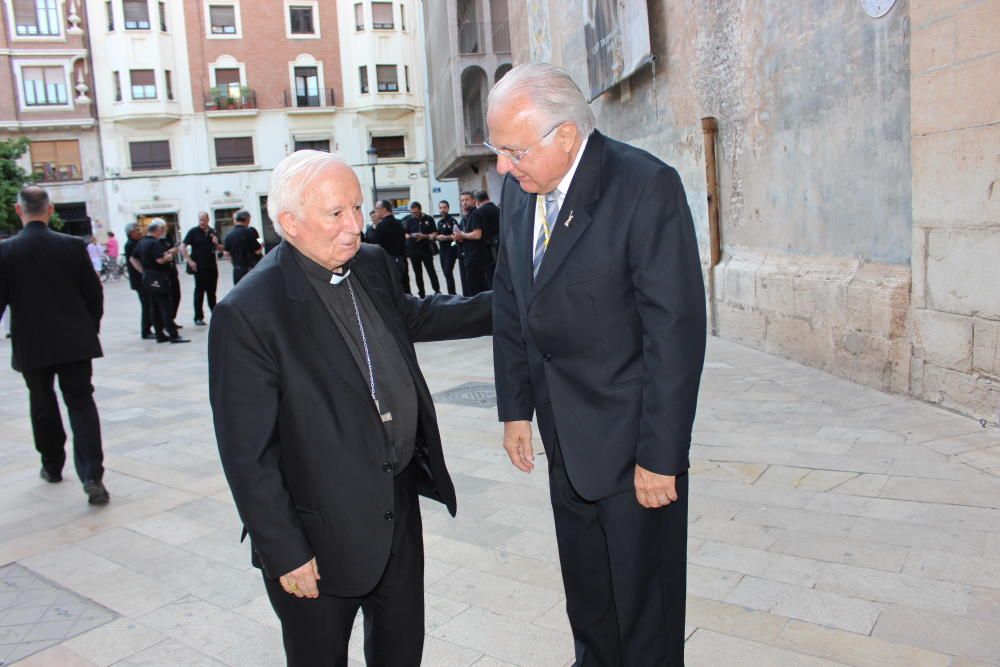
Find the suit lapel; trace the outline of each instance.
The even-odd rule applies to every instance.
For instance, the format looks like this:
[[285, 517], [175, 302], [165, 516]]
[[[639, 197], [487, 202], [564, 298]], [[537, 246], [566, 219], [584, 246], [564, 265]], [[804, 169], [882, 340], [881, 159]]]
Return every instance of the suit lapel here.
[[370, 390], [347, 346], [347, 344], [320, 298], [313, 289], [290, 249], [284, 247], [284, 243], [279, 245], [276, 251], [281, 253], [279, 259], [286, 282], [286, 289], [290, 299], [295, 302], [307, 331], [307, 337], [315, 347], [318, 357], [330, 372], [342, 378], [349, 386], [360, 394], [370, 399]]
[[[603, 150], [603, 138], [596, 130], [590, 137], [552, 231], [550, 240], [529, 296], [529, 304], [551, 279], [568, 256], [579, 238], [583, 235], [592, 220], [590, 212], [600, 196], [601, 161]], [[529, 249], [527, 275], [531, 276], [531, 261], [533, 249]], [[531, 197], [531, 202], [535, 204], [535, 197]]]
[[513, 240], [508, 261], [512, 264], [510, 274], [518, 279], [521, 294], [526, 294], [530, 291], [532, 266], [535, 196], [522, 192], [518, 198], [516, 207], [511, 215]]

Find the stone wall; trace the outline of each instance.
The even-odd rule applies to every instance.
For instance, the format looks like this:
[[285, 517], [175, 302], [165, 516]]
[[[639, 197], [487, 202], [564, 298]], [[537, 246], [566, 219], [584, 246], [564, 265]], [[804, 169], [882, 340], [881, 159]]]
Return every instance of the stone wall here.
[[1000, 409], [1000, 40], [1000, 0], [911, 0], [913, 244], [913, 341], [912, 392], [919, 397], [996, 423]]

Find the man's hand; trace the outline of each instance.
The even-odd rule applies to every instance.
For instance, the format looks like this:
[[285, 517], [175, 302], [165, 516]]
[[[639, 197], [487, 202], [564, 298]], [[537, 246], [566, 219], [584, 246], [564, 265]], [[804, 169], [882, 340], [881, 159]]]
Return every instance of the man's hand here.
[[532, 433], [530, 421], [512, 421], [504, 423], [504, 432], [503, 445], [513, 465], [524, 472], [530, 473], [534, 466], [534, 455], [532, 447]]
[[188, 259], [187, 263], [190, 266], [191, 270], [197, 272], [197, 266], [196, 262], [192, 259]]
[[662, 475], [649, 471], [636, 464], [634, 482], [637, 500], [644, 508], [654, 509], [666, 506], [678, 499], [676, 488], [676, 476]]
[[317, 581], [321, 579], [315, 557], [306, 563], [292, 571], [280, 577], [279, 581], [283, 589], [288, 593], [300, 598], [317, 598], [319, 594]]

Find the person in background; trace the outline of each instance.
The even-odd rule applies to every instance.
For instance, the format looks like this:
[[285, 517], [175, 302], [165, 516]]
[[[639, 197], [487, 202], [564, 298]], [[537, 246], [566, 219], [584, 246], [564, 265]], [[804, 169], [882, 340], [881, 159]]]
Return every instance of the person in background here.
[[483, 232], [482, 236], [485, 258], [487, 263], [484, 276], [484, 282], [486, 290], [493, 290], [493, 277], [495, 272], [499, 248], [500, 209], [491, 200], [486, 190], [477, 190], [474, 195], [477, 203], [476, 216], [480, 220], [479, 224]]
[[454, 268], [457, 257], [457, 246], [454, 242], [453, 233], [457, 222], [450, 214], [450, 203], [443, 199], [438, 206], [441, 218], [437, 223], [437, 232], [435, 239], [439, 245], [439, 259], [449, 294], [455, 295], [456, 291], [454, 275]]
[[106, 254], [109, 259], [116, 264], [118, 263], [119, 255], [119, 244], [113, 232], [109, 231], [108, 234], [108, 239], [105, 245]]
[[152, 329], [152, 324], [149, 297], [142, 285], [142, 274], [129, 259], [133, 256], [136, 247], [143, 236], [142, 231], [137, 222], [130, 222], [125, 227], [127, 240], [123, 249], [128, 273], [130, 288], [135, 291], [140, 303], [140, 334], [142, 339], [155, 339]]
[[103, 309], [103, 291], [82, 240], [50, 230], [49, 222], [54, 210], [46, 190], [30, 185], [19, 192], [15, 210], [23, 225], [22, 232], [0, 244], [0, 312], [10, 308], [12, 319], [12, 367], [23, 375], [29, 394], [30, 415], [35, 445], [41, 457], [40, 477], [48, 483], [61, 483], [66, 456], [65, 450], [66, 436], [54, 387], [57, 376], [73, 434], [74, 466], [90, 505], [103, 505], [109, 502], [109, 494], [102, 480], [104, 475], [102, 441], [99, 414], [93, 397], [92, 360], [103, 356], [99, 335]]
[[469, 214], [475, 207], [475, 200], [471, 191], [464, 191], [460, 193], [459, 204], [460, 202], [461, 216], [457, 224], [453, 231], [453, 241], [458, 259], [459, 271], [463, 296], [470, 296], [472, 293], [468, 285], [468, 279], [466, 266], [466, 262], [462, 247], [455, 232], [463, 232], [467, 230], [468, 218]]
[[406, 252], [412, 266], [420, 298], [425, 297], [425, 292], [423, 276], [423, 269], [426, 268], [433, 293], [440, 293], [440, 286], [433, 262], [433, 236], [437, 233], [433, 218], [423, 213], [421, 204], [413, 201], [410, 205], [411, 214], [402, 222], [406, 232]]
[[230, 257], [232, 262], [233, 280], [234, 287], [248, 273], [262, 253], [262, 249], [259, 242], [249, 228], [251, 214], [246, 209], [241, 209], [234, 215], [234, 226], [225, 237], [223, 245], [226, 256]]
[[91, 236], [86, 248], [90, 261], [95, 273], [100, 274], [103, 267], [104, 253], [103, 249], [97, 241], [96, 236]]
[[405, 230], [401, 222], [393, 215], [391, 203], [386, 200], [380, 200], [376, 203], [375, 214], [378, 220], [374, 229], [375, 243], [379, 245], [388, 253], [399, 272], [404, 293], [410, 294], [409, 273], [406, 263], [405, 250]]
[[460, 246], [460, 252], [465, 270], [466, 286], [468, 290], [468, 295], [474, 295], [488, 290], [487, 275], [490, 264], [491, 251], [485, 240], [484, 217], [477, 208], [473, 208], [468, 212], [461, 230], [456, 230], [453, 235]]
[[167, 266], [173, 263], [179, 247], [168, 247], [160, 242], [166, 231], [166, 222], [160, 218], [154, 218], [147, 227], [147, 234], [136, 246], [129, 260], [135, 269], [142, 274], [144, 291], [149, 295], [152, 320], [157, 342], [186, 343], [191, 341], [180, 336], [172, 318], [173, 312], [169, 270]]
[[206, 299], [210, 313], [214, 309], [216, 302], [216, 294], [218, 279], [218, 271], [216, 252], [222, 249], [215, 231], [210, 225], [210, 219], [207, 212], [201, 211], [198, 216], [198, 225], [188, 231], [183, 241], [183, 246], [189, 250], [188, 272], [194, 274], [194, 322], [196, 326], [205, 326], [203, 303]]

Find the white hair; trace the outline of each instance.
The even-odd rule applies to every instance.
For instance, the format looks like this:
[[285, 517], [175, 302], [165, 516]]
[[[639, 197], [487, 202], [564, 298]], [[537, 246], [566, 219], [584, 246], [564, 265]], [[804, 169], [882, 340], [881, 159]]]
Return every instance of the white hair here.
[[166, 221], [163, 219], [158, 217], [152, 219], [147, 226], [147, 231], [154, 231], [161, 228], [165, 229], [167, 225]]
[[527, 99], [539, 114], [543, 125], [546, 129], [562, 122], [573, 122], [582, 138], [589, 136], [596, 126], [596, 117], [576, 83], [565, 70], [547, 63], [526, 63], [513, 68], [493, 87], [488, 97], [487, 105], [488, 111], [502, 106], [517, 99]]
[[272, 173], [268, 198], [267, 211], [276, 232], [281, 237], [284, 233], [280, 223], [280, 216], [287, 212], [297, 215], [301, 212], [300, 206], [303, 193], [314, 178], [328, 168], [334, 166], [350, 167], [345, 160], [338, 155], [316, 150], [299, 150], [285, 157], [276, 167]]

